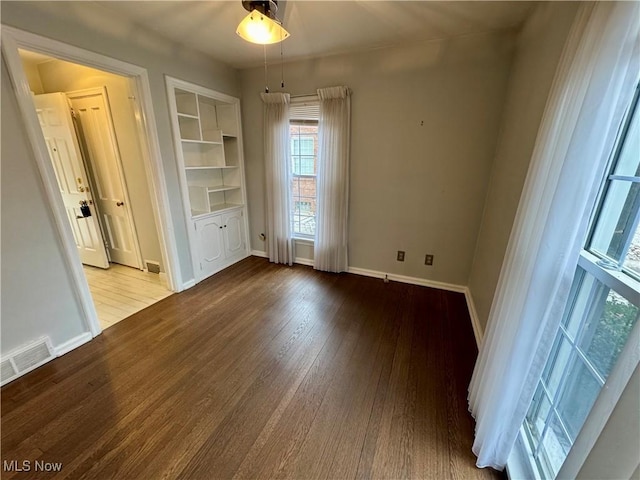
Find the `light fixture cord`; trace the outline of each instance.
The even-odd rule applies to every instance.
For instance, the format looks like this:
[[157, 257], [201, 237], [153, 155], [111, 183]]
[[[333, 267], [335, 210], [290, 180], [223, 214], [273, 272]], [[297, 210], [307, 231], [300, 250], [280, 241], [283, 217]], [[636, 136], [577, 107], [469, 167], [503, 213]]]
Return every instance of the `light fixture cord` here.
[[282, 28], [280, 31], [280, 50], [281, 70], [281, 88], [285, 89], [284, 88], [285, 86], [284, 79], [284, 75], [283, 54], [283, 47]]
[[263, 44], [264, 58], [265, 79], [265, 93], [269, 93], [268, 80], [267, 62], [266, 49], [266, 44]]

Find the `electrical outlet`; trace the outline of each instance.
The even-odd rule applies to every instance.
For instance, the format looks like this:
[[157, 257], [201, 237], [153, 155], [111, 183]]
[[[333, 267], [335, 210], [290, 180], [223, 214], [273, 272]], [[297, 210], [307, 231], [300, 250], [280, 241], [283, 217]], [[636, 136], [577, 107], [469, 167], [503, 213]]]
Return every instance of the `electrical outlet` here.
[[404, 262], [405, 256], [405, 252], [403, 251], [398, 251], [397, 254], [397, 261]]
[[431, 254], [427, 254], [425, 257], [425, 265], [430, 266], [434, 265], [433, 264], [434, 256]]

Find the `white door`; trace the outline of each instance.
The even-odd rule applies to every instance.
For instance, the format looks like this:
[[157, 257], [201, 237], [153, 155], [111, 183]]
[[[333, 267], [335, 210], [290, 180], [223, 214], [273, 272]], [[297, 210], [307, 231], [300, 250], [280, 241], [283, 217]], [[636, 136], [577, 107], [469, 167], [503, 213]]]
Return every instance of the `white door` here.
[[84, 94], [80, 93], [68, 95], [81, 128], [96, 189], [95, 196], [106, 243], [112, 262], [137, 268], [141, 268], [135, 231], [125, 185], [119, 153], [104, 89], [97, 92]]
[[223, 229], [222, 217], [218, 215], [213, 217], [206, 218], [195, 222], [196, 236], [198, 244], [197, 255], [198, 253], [199, 272], [196, 272], [196, 276], [199, 281], [211, 275], [220, 269], [224, 258], [223, 235], [222, 233]]
[[[50, 155], [67, 215], [69, 220], [82, 263], [102, 268], [108, 268], [109, 264], [98, 222], [98, 218], [89, 185], [87, 174], [73, 125], [70, 106], [67, 97], [62, 93], [53, 93], [33, 96], [37, 114]], [[86, 201], [92, 216], [87, 217], [83, 216], [80, 209], [81, 203]]]

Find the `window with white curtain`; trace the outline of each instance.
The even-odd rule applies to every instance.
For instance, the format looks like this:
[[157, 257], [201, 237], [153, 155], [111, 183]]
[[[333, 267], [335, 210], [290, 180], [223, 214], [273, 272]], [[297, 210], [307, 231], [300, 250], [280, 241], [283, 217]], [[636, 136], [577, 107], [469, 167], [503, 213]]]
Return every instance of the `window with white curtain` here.
[[316, 227], [318, 145], [318, 127], [319, 107], [318, 100], [298, 102], [294, 98], [290, 108], [290, 127], [292, 172], [291, 181], [291, 216], [292, 232], [295, 237], [313, 240]]
[[638, 86], [634, 100], [619, 131], [608, 174], [603, 183], [599, 200], [591, 221], [591, 228], [581, 255], [563, 317], [550, 355], [524, 422], [525, 442], [542, 478], [554, 478], [559, 471], [639, 317], [640, 305], [640, 114], [638, 106]]

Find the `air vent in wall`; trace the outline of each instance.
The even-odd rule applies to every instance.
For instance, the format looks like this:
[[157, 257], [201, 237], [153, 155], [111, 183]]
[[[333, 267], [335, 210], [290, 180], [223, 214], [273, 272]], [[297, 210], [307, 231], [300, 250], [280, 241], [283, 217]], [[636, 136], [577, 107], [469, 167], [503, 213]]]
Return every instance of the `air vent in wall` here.
[[13, 351], [3, 358], [1, 364], [1, 381], [0, 385], [4, 385], [18, 377], [38, 367], [56, 357], [48, 337], [43, 337], [37, 341]]
[[157, 262], [146, 260], [145, 262], [149, 273], [154, 273], [159, 274], [160, 272], [160, 266], [158, 262]]

